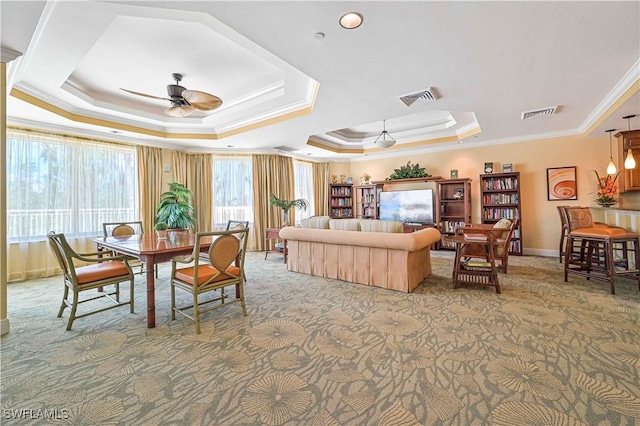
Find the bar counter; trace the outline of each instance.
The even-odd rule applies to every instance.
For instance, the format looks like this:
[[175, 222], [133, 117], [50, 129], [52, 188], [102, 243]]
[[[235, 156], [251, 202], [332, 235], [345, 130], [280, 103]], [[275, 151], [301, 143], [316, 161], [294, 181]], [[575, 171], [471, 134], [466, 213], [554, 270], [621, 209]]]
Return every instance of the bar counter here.
[[610, 225], [622, 227], [633, 232], [640, 232], [640, 208], [635, 208], [613, 207], [608, 208], [598, 207], [590, 207], [594, 221], [599, 221]]

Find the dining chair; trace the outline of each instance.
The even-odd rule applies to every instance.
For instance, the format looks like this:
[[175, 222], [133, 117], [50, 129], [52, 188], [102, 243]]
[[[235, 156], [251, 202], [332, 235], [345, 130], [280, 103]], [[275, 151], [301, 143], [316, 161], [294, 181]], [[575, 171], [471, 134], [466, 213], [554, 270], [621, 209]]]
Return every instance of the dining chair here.
[[[105, 252], [87, 253], [78, 253], [71, 248], [63, 234], [51, 231], [48, 235], [49, 247], [56, 258], [63, 272], [64, 284], [64, 292], [60, 308], [57, 317], [61, 317], [65, 308], [70, 307], [70, 314], [66, 330], [70, 330], [75, 319], [80, 318], [125, 305], [130, 305], [130, 312], [134, 313], [134, 275], [128, 262], [126, 256], [105, 256]], [[77, 309], [80, 304], [102, 298], [106, 298], [114, 304], [98, 309], [90, 310], [78, 316]], [[91, 290], [100, 288], [114, 284], [113, 290], [98, 291], [99, 295], [80, 300], [80, 293]], [[129, 281], [129, 300], [125, 302], [120, 302], [120, 282]], [[85, 262], [89, 265], [81, 266], [76, 266], [74, 261]], [[70, 301], [69, 297], [70, 290], [73, 296]]]
[[[232, 303], [240, 303], [243, 315], [247, 315], [244, 296], [244, 260], [246, 249], [248, 228], [220, 231], [197, 233], [195, 246], [191, 256], [183, 256], [172, 259], [171, 286], [171, 319], [175, 320], [177, 312], [194, 321], [197, 335], [201, 333], [200, 320], [201, 314]], [[192, 297], [192, 304], [180, 307], [176, 306], [176, 288], [191, 293]], [[207, 252], [208, 262], [202, 262], [200, 254], [203, 238], [214, 238]], [[200, 295], [219, 290], [219, 296], [206, 300], [201, 300]], [[235, 298], [224, 293], [224, 288], [235, 285]], [[239, 255], [240, 264], [232, 265]], [[186, 312], [193, 309], [192, 315]], [[217, 303], [212, 306], [206, 305]]]
[[[103, 223], [103, 236], [105, 237], [112, 236], [121, 237], [144, 234], [144, 229], [141, 221], [127, 221], [123, 222], [107, 222]], [[126, 256], [129, 261], [130, 266], [133, 268], [141, 268], [137, 273], [142, 274], [146, 272], [144, 263], [138, 258], [134, 256]], [[155, 264], [155, 273], [157, 279], [158, 277], [158, 266]], [[113, 257], [119, 254], [117, 253], [112, 253]]]
[[[498, 266], [506, 275], [508, 264], [510, 243], [513, 235], [518, 226], [519, 218], [514, 218], [513, 220], [507, 219], [501, 219], [494, 224], [477, 224], [472, 223], [462, 227], [457, 228], [456, 232], [460, 234], [471, 233], [479, 233], [484, 234], [491, 238], [495, 238], [497, 243], [494, 247], [494, 260], [500, 262]], [[463, 257], [467, 258], [474, 257], [484, 257], [487, 255], [483, 251], [479, 250], [477, 246], [469, 246]]]
[[[238, 229], [238, 230], [249, 227], [249, 221], [228, 220], [225, 230], [234, 230]], [[205, 252], [200, 254], [201, 261], [208, 262], [208, 256]], [[241, 261], [240, 255], [238, 255], [235, 264], [240, 267], [243, 271], [244, 269], [243, 265], [240, 265]], [[244, 237], [246, 234], [240, 233], [235, 235], [240, 239]], [[244, 277], [244, 281], [246, 282], [246, 277]]]

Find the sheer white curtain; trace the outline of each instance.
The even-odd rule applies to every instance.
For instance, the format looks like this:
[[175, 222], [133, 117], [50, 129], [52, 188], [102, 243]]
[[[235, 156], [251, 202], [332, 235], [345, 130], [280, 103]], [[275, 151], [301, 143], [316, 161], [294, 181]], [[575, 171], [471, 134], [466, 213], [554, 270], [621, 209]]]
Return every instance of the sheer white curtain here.
[[247, 250], [255, 250], [253, 206], [253, 181], [252, 160], [251, 156], [230, 156], [216, 155], [213, 159], [213, 180], [212, 217], [215, 228], [224, 228], [229, 220], [249, 221], [250, 233]]
[[53, 256], [49, 253], [45, 236], [49, 231], [62, 232], [79, 251], [95, 251], [95, 245], [90, 239], [95, 236], [102, 235], [102, 222], [138, 219], [136, 149], [131, 147], [53, 135], [40, 134], [33, 132], [7, 131], [7, 189], [9, 195], [7, 205], [7, 237], [9, 244], [9, 280], [18, 280], [55, 274], [58, 270]]
[[305, 210], [297, 210], [295, 215], [296, 219], [296, 225], [298, 225], [302, 219], [313, 216], [315, 211], [314, 199], [313, 170], [313, 164], [309, 162], [296, 160], [293, 160], [294, 176], [294, 181], [295, 199], [305, 199], [308, 203], [308, 208]]

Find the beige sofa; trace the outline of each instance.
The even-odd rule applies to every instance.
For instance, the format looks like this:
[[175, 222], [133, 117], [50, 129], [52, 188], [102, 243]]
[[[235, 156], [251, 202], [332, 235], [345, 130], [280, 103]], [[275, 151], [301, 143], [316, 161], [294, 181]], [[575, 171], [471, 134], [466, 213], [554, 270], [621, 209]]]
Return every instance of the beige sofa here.
[[[287, 240], [288, 262], [288, 270], [292, 271], [406, 292], [411, 292], [426, 278], [431, 275], [430, 246], [440, 240], [440, 232], [433, 227], [410, 233], [395, 232], [399, 228], [389, 222], [376, 221], [357, 224], [358, 219], [330, 219], [334, 229], [326, 229], [324, 221], [318, 228], [286, 227], [280, 231], [280, 237]], [[355, 227], [359, 229], [387, 229], [389, 232], [375, 232], [335, 229], [337, 227]]]

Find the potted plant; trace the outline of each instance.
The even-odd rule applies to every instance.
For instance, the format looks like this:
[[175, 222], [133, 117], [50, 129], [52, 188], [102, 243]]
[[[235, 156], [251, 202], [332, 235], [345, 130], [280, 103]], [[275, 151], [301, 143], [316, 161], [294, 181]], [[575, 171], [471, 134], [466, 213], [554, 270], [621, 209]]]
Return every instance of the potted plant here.
[[166, 239], [167, 237], [167, 230], [169, 227], [167, 223], [165, 222], [157, 222], [154, 227], [155, 230], [157, 234], [158, 239]]
[[192, 191], [180, 183], [173, 182], [169, 184], [169, 191], [165, 192], [161, 195], [161, 199], [157, 207], [155, 223], [165, 222], [169, 229], [180, 229], [182, 230], [191, 228], [196, 224], [196, 219], [194, 215], [194, 208], [192, 204]]
[[279, 208], [282, 209], [282, 216], [283, 226], [289, 226], [289, 210], [293, 207], [302, 210], [306, 210], [308, 206], [308, 202], [304, 199], [284, 200], [277, 197], [273, 194], [271, 194], [270, 199], [270, 204]]

